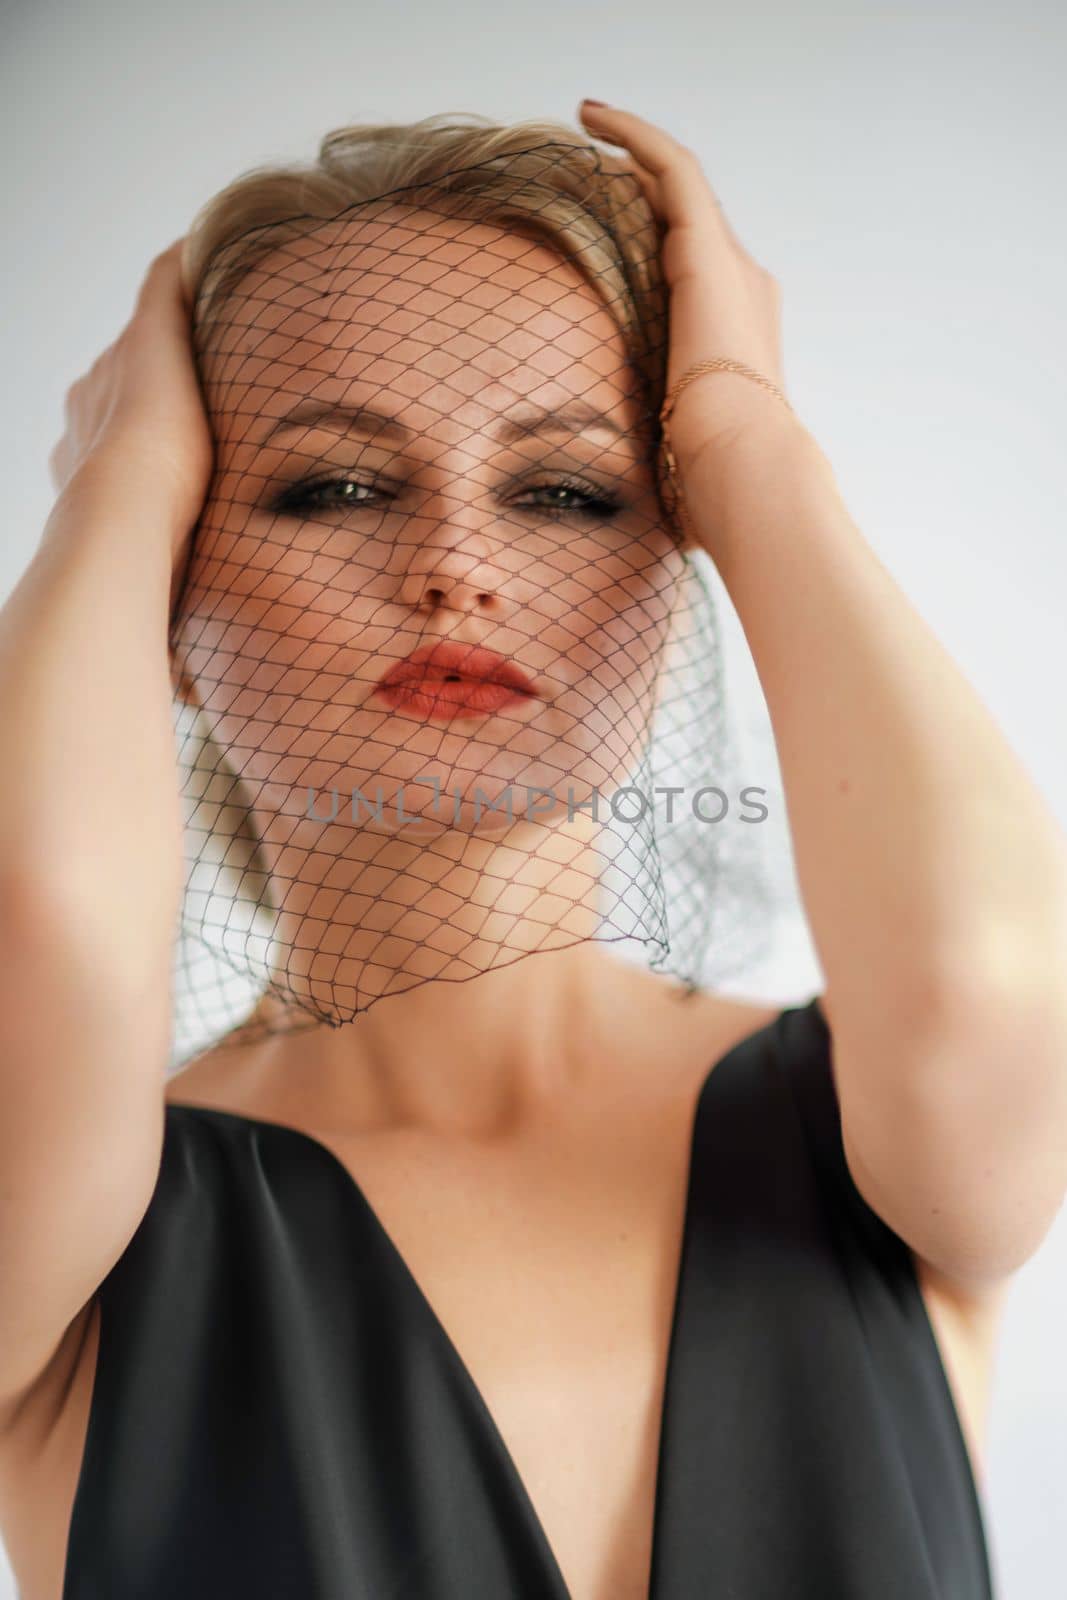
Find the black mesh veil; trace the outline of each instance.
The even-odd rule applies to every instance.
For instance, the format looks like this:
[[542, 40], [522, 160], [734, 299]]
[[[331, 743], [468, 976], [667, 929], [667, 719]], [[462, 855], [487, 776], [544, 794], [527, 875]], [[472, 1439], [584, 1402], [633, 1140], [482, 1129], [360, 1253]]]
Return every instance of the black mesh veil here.
[[[334, 154], [333, 189], [248, 194], [198, 270], [193, 302], [193, 340], [216, 447], [215, 469], [170, 621], [178, 763], [184, 809], [186, 877], [176, 951], [172, 1066], [220, 1041], [351, 1020], [376, 1000], [428, 981], [462, 981], [525, 956], [591, 939], [693, 986], [736, 972], [765, 942], [767, 901], [758, 822], [767, 814], [759, 774], [743, 774], [730, 717], [710, 558], [686, 544], [659, 452], [668, 324], [657, 227], [635, 177], [579, 134], [482, 142], [480, 160], [438, 166], [419, 182], [383, 183], [388, 129]], [[451, 123], [435, 134], [442, 149], [463, 131]]]

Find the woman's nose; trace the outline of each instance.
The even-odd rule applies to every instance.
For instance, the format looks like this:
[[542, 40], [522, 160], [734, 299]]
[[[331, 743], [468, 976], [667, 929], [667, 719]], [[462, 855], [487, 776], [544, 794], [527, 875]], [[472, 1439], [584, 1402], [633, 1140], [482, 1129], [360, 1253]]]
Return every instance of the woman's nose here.
[[431, 612], [439, 608], [477, 612], [499, 616], [509, 608], [506, 592], [508, 573], [493, 561], [490, 542], [483, 534], [453, 527], [440, 530], [413, 549], [399, 587], [398, 598], [402, 603], [422, 612]]

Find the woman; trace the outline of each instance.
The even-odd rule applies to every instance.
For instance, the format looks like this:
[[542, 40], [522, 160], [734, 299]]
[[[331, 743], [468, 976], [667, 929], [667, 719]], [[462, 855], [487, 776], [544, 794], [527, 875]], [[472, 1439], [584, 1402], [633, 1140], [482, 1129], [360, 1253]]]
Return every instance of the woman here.
[[[52, 459], [61, 491], [36, 558], [3, 612], [2, 722], [11, 781], [3, 796], [3, 1335], [0, 1358], [3, 1529], [25, 1600], [213, 1595], [638, 1597], [978, 1597], [991, 1591], [976, 1483], [995, 1325], [1009, 1278], [1039, 1245], [1064, 1194], [1067, 1014], [1057, 981], [1067, 942], [1063, 837], [985, 712], [848, 519], [824, 455], [782, 399], [778, 288], [733, 236], [692, 153], [636, 115], [584, 102], [585, 127], [618, 147], [660, 226], [669, 311], [670, 440], [690, 538], [719, 568], [751, 644], [775, 728], [804, 900], [827, 981], [820, 1000], [781, 1012], [702, 992], [680, 1006], [675, 982], [610, 959], [586, 895], [598, 858], [584, 810], [537, 836], [563, 841], [551, 882], [482, 870], [464, 893], [509, 928], [440, 950], [448, 881], [432, 878], [429, 975], [403, 922], [437, 819], [419, 812], [412, 840], [383, 836], [394, 899], [366, 911], [338, 963], [330, 913], [293, 894], [289, 836], [264, 804], [269, 727], [247, 753], [239, 695], [217, 705], [190, 620], [219, 622], [211, 648], [226, 656], [235, 613], [210, 615], [204, 596], [247, 597], [257, 536], [297, 538], [320, 522], [252, 499], [274, 470], [248, 457], [283, 393], [314, 364], [240, 342], [200, 393], [180, 275], [181, 241], [153, 262], [127, 329], [69, 394], [67, 430]], [[245, 757], [271, 903], [287, 924], [286, 998], [334, 1026], [229, 1038], [166, 1083], [172, 936], [181, 887], [166, 621], [178, 593], [187, 600], [174, 636], [186, 696]], [[527, 566], [479, 543], [478, 501], [452, 484], [456, 515], [412, 521], [399, 604], [425, 619], [516, 628], [532, 650], [543, 636], [515, 595]], [[470, 302], [425, 269], [474, 270], [446, 224], [392, 263], [392, 285], [436, 290], [441, 322]], [[418, 316], [389, 334], [417, 345], [378, 386], [396, 420], [442, 371]], [[356, 283], [327, 348], [368, 353], [383, 288]], [[567, 740], [551, 725], [529, 757], [590, 787], [593, 744]], [[531, 242], [507, 227], [477, 240], [481, 290], [521, 261]], [[538, 256], [574, 301], [557, 341], [564, 350], [603, 306], [588, 287]], [[451, 692], [423, 683], [377, 714], [405, 735]], [[629, 437], [635, 418], [617, 366], [588, 360]], [[354, 671], [360, 713], [382, 689], [378, 639]], [[237, 285], [223, 304], [230, 330], [263, 325]], [[303, 281], [296, 251], [256, 313]], [[496, 459], [481, 445], [459, 475], [469, 487]], [[95, 707], [139, 737], [100, 739]], [[651, 491], [635, 456], [629, 512]], [[199, 520], [210, 541], [188, 567], [190, 531]], [[293, 448], [310, 460], [329, 452], [309, 437]], [[463, 403], [497, 408], [476, 381]], [[563, 911], [537, 915], [562, 880]], [[357, 605], [381, 572], [350, 586]]]

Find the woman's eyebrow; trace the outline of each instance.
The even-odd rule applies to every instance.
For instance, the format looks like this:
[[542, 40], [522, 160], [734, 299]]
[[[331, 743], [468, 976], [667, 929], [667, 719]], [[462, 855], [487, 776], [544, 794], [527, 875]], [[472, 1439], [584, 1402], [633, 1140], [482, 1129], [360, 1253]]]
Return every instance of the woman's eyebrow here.
[[[574, 400], [557, 409], [545, 409], [525, 403], [502, 415], [491, 432], [500, 443], [509, 443], [528, 434], [555, 433], [570, 436], [582, 433], [605, 432], [616, 438], [623, 437], [630, 431], [609, 415], [580, 400]], [[347, 433], [357, 433], [402, 444], [413, 436], [413, 431], [395, 418], [366, 407], [311, 400], [305, 400], [276, 420], [259, 442], [263, 446], [283, 432], [324, 422], [340, 422]]]

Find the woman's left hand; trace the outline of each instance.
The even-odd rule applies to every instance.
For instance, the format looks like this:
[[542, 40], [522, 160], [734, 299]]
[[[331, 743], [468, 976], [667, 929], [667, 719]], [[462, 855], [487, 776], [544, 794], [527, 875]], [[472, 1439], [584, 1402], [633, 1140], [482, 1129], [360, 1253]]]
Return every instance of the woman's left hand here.
[[[625, 148], [631, 159], [626, 165], [640, 183], [654, 215], [666, 228], [660, 256], [669, 293], [669, 342], [666, 391], [695, 364], [720, 355], [747, 364], [784, 391], [780, 328], [781, 290], [778, 281], [746, 252], [731, 228], [694, 152], [657, 126], [629, 112], [582, 101], [579, 112], [586, 128], [596, 139]], [[745, 375], [719, 370], [689, 382], [678, 399], [670, 421], [670, 440], [681, 472], [712, 439], [727, 449], [739, 433], [764, 424], [778, 427], [784, 417], [800, 428], [792, 413], [774, 394]]]

